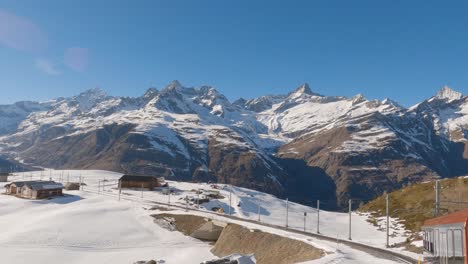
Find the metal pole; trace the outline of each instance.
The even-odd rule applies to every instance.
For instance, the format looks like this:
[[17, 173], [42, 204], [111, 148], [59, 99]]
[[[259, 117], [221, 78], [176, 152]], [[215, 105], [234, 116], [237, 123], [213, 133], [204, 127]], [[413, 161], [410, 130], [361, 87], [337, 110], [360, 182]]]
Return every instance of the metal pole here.
[[229, 215], [233, 214], [232, 213], [231, 211], [232, 209], [231, 210], [232, 206], [232, 186], [230, 186], [229, 189]]
[[437, 216], [439, 215], [440, 201], [440, 183], [438, 179], [435, 184], [435, 212], [435, 216]]
[[348, 239], [351, 240], [352, 240], [351, 235], [351, 219], [352, 201], [353, 200], [349, 199], [349, 235]]
[[119, 179], [118, 187], [119, 187], [118, 199], [120, 202], [121, 196], [121, 182]]
[[306, 232], [306, 218], [307, 214], [308, 213], [304, 212], [304, 232]]
[[320, 200], [317, 200], [317, 234], [320, 234], [319, 226], [320, 222]]
[[286, 200], [286, 227], [288, 227], [288, 205], [289, 207], [288, 197]]
[[386, 223], [387, 221], [386, 228], [386, 246], [388, 249], [389, 245], [389, 196], [387, 193], [386, 198]]
[[257, 202], [258, 210], [258, 222], [260, 222], [260, 204], [261, 203]]

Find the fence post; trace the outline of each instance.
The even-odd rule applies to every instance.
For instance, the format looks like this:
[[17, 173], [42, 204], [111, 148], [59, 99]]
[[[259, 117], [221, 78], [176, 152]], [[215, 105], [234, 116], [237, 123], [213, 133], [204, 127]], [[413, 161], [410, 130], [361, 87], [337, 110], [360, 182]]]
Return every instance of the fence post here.
[[320, 225], [320, 200], [317, 200], [317, 234], [320, 234], [319, 223]]
[[352, 201], [350, 198], [348, 204], [349, 202], [349, 235], [348, 239], [351, 240], [352, 240], [351, 235], [351, 215], [352, 205]]

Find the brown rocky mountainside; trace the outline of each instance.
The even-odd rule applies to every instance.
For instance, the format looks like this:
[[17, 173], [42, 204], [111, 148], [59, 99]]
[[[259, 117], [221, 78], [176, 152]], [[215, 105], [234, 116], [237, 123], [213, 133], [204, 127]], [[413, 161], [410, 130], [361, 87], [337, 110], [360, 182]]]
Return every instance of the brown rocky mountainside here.
[[0, 107], [0, 148], [5, 159], [22, 161], [23, 165], [56, 168], [104, 169], [137, 174], [157, 174], [174, 180], [215, 182], [228, 183], [263, 191], [308, 204], [320, 198], [327, 209], [346, 208], [348, 199], [356, 199], [355, 205], [402, 186], [431, 178], [456, 176], [468, 173], [468, 153], [466, 145], [468, 132], [468, 98], [446, 87], [433, 97], [407, 110], [391, 100], [367, 100], [361, 94], [351, 98], [336, 96], [325, 96], [312, 92], [308, 85], [303, 85], [287, 95], [264, 96], [249, 100], [240, 99], [231, 104], [228, 99], [212, 87], [188, 88], [175, 81], [161, 91], [150, 89], [145, 95], [136, 98], [108, 96], [105, 92], [95, 89], [70, 98], [59, 98], [42, 103], [24, 102]]

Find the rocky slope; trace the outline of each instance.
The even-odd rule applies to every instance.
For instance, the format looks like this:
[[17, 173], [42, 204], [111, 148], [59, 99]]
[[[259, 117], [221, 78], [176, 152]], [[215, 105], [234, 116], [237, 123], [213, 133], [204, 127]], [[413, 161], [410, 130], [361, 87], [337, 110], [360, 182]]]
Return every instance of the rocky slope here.
[[96, 88], [73, 97], [56, 99], [45, 102], [25, 102], [0, 106], [0, 149], [3, 156], [31, 165], [58, 168], [83, 168], [106, 169], [139, 174], [156, 173], [173, 179], [224, 182], [268, 192], [305, 202], [317, 199], [326, 200], [328, 208], [344, 208], [349, 198], [365, 201], [374, 197], [386, 190], [392, 190], [408, 183], [430, 178], [455, 176], [468, 172], [466, 141], [468, 122], [468, 98], [446, 87], [435, 96], [409, 109], [402, 107], [390, 100], [368, 100], [361, 95], [350, 98], [315, 94], [306, 83], [287, 95], [265, 96], [249, 100], [239, 99], [232, 103], [213, 87], [188, 88], [175, 81], [161, 91], [151, 88], [141, 98], [113, 97]]

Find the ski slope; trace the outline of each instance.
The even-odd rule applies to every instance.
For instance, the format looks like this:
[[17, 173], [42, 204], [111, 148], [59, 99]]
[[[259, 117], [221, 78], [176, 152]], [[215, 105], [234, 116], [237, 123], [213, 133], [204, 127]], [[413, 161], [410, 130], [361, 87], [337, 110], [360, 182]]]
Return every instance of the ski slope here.
[[[215, 258], [210, 252], [210, 245], [175, 232], [170, 232], [154, 224], [150, 215], [157, 211], [149, 210], [152, 201], [209, 210], [215, 207], [224, 208], [225, 214], [229, 212], [229, 197], [231, 197], [231, 213], [236, 216], [249, 219], [257, 220], [260, 212], [260, 221], [278, 225], [286, 225], [286, 202], [270, 195], [243, 188], [220, 185], [220, 194], [225, 197], [199, 205], [193, 202], [187, 203], [185, 197], [197, 197], [195, 190], [212, 190], [212, 185], [199, 183], [168, 182], [174, 193], [165, 196], [160, 190], [148, 191], [123, 189], [119, 202], [117, 181], [121, 174], [107, 171], [52, 171], [17, 173], [11, 180], [50, 179], [63, 182], [72, 181], [81, 181], [86, 184], [81, 191], [66, 191], [65, 197], [39, 201], [21, 199], [5, 195], [0, 195], [0, 226], [5, 227], [0, 234], [0, 252], [3, 260], [9, 260], [13, 263], [63, 263], [66, 259], [66, 263], [132, 263], [138, 260], [162, 259], [169, 263], [196, 263]], [[340, 245], [278, 230], [272, 228], [260, 227], [266, 231], [296, 238], [333, 253], [311, 263], [347, 263], [388, 263], [392, 262], [375, 258], [368, 254]], [[385, 243], [385, 233], [366, 221], [366, 216], [352, 213], [352, 240], [382, 247]], [[345, 213], [320, 211], [320, 232], [325, 235], [340, 238], [347, 238], [349, 215]], [[288, 206], [289, 211], [288, 223], [289, 227], [304, 230], [304, 212], [308, 213], [306, 217], [306, 231], [316, 232], [316, 209], [290, 202]], [[390, 239], [392, 243], [405, 239], [403, 234], [397, 233], [396, 237]], [[256, 224], [248, 224], [253, 228], [261, 228]], [[173, 213], [186, 213], [183, 209]], [[5, 183], [0, 183], [1, 189]]]

